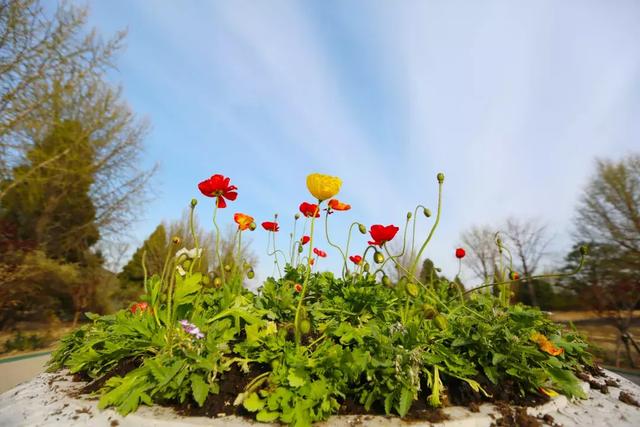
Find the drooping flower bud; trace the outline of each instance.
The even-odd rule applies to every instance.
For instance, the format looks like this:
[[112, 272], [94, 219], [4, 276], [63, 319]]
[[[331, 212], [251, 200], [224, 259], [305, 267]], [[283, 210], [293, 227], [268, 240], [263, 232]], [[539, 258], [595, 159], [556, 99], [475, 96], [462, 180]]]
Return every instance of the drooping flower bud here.
[[227, 272], [230, 272], [231, 270], [231, 266], [229, 264], [225, 264], [224, 266], [224, 270]]
[[181, 241], [180, 237], [176, 236], [175, 235], [172, 239], [172, 243], [175, 245], [179, 245], [181, 242]]
[[589, 252], [589, 247], [586, 245], [581, 245], [579, 249], [580, 253], [582, 256], [586, 256]]
[[387, 287], [391, 287], [392, 286], [390, 278], [385, 274], [384, 274], [381, 280], [383, 285]]
[[408, 294], [412, 297], [416, 297], [418, 294], [419, 290], [418, 286], [414, 283], [412, 282], [408, 282], [410, 283], [407, 283], [405, 288]]
[[182, 265], [184, 269], [189, 269], [191, 265], [191, 261], [189, 259], [182, 261]]
[[208, 275], [204, 275], [202, 278], [202, 282], [205, 286], [210, 284], [210, 279]]
[[512, 280], [517, 280], [519, 279], [519, 275], [518, 272], [512, 271], [509, 274], [509, 279]]
[[300, 219], [301, 215], [298, 213], [297, 212], [294, 216], [295, 221], [296, 220]]
[[196, 207], [196, 206], [198, 203], [197, 199], [193, 198], [190, 203], [190, 204], [192, 208]]
[[298, 253], [302, 253], [303, 251], [303, 247], [300, 245], [298, 245]]
[[358, 228], [361, 234], [367, 234], [367, 232], [366, 228], [363, 224], [359, 223], [358, 226]]
[[368, 262], [365, 262], [363, 268], [363, 269], [365, 272], [369, 272], [370, 268], [370, 266]]
[[423, 212], [424, 216], [428, 218], [431, 217], [432, 213], [431, 213], [430, 209], [429, 209], [425, 207], [424, 209], [423, 207]]
[[380, 264], [384, 261], [384, 256], [381, 252], [377, 251], [374, 254], [373, 258], [375, 262], [375, 263]]
[[306, 334], [310, 332], [311, 326], [310, 321], [306, 319], [303, 319], [300, 323], [300, 331], [302, 334]]
[[433, 319], [437, 314], [438, 316], [438, 311], [431, 305], [427, 303], [426, 303], [422, 305], [422, 310], [425, 317], [425, 318], [429, 319]]
[[448, 321], [446, 317], [441, 314], [437, 314], [433, 320], [438, 329], [443, 330], [447, 329], [448, 325]]
[[253, 222], [249, 225], [249, 229], [252, 231], [254, 231], [255, 230], [257, 226], [255, 222]]
[[213, 281], [213, 283], [214, 287], [218, 288], [221, 287], [222, 283], [222, 281], [220, 277], [215, 277]]
[[407, 220], [410, 220], [412, 216], [412, 213], [411, 212], [407, 212], [407, 215], [406, 216]]
[[253, 269], [249, 269], [247, 272], [247, 278], [249, 279], [253, 279], [255, 276], [254, 270]]
[[437, 179], [440, 184], [444, 182], [444, 177], [445, 179], [444, 173], [441, 172], [437, 174]]

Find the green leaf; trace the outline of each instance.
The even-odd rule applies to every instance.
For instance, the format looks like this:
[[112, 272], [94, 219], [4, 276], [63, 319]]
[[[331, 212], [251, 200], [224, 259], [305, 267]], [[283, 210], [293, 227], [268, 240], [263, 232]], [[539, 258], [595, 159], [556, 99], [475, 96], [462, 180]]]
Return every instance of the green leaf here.
[[410, 388], [403, 387], [401, 391], [400, 398], [397, 407], [398, 412], [401, 417], [404, 417], [408, 412], [412, 404], [413, 400], [413, 392]]
[[294, 371], [290, 371], [289, 375], [287, 377], [289, 384], [293, 387], [299, 387], [303, 386], [306, 382], [306, 381], [304, 377], [299, 375]]
[[277, 420], [280, 415], [278, 412], [272, 412], [262, 409], [264, 410], [262, 410], [256, 414], [256, 420], [260, 422], [271, 422]]
[[253, 392], [247, 396], [243, 401], [243, 405], [247, 410], [251, 412], [255, 412], [263, 409], [265, 405], [265, 401], [259, 397], [257, 393]]
[[190, 378], [191, 378], [192, 393], [195, 400], [199, 406], [203, 405], [205, 401], [209, 391], [209, 387], [200, 374], [192, 374]]

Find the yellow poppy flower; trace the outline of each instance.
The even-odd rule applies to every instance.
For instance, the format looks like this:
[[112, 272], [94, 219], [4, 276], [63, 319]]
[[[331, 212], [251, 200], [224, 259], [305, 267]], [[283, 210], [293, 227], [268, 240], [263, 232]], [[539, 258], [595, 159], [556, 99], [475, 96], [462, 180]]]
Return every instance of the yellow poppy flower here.
[[316, 173], [308, 175], [306, 182], [308, 189], [313, 196], [320, 201], [328, 199], [334, 196], [339, 192], [342, 183], [341, 178]]

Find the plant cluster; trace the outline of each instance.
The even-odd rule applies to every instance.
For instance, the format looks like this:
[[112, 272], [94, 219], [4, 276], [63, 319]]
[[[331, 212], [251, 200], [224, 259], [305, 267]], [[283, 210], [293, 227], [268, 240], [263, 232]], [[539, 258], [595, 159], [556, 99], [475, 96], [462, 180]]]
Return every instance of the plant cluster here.
[[[462, 386], [486, 400], [507, 381], [521, 394], [584, 396], [574, 373], [592, 362], [585, 343], [574, 331], [568, 331], [551, 322], [538, 309], [510, 304], [511, 287], [520, 277], [511, 267], [508, 249], [497, 240], [505, 262], [497, 283], [485, 284], [466, 292], [455, 283], [434, 275], [426, 279], [416, 272], [418, 261], [433, 236], [441, 216], [441, 197], [444, 175], [438, 173], [439, 197], [433, 225], [410, 265], [404, 266], [397, 261], [409, 248], [407, 232], [414, 229], [420, 207], [428, 219], [432, 211], [421, 206], [406, 216], [401, 253], [393, 254], [387, 244], [397, 237], [400, 226], [375, 224], [368, 229], [356, 221], [350, 226], [346, 247], [335, 245], [329, 237], [328, 222], [330, 215], [352, 207], [334, 198], [341, 186], [340, 179], [314, 173], [307, 178], [307, 187], [318, 203], [301, 203], [287, 251], [277, 249], [278, 218], [261, 223], [270, 236], [269, 252], [282, 272], [278, 278], [268, 278], [255, 294], [243, 287], [244, 277], [254, 277], [253, 267], [238, 257], [233, 264], [223, 265], [217, 239], [214, 254], [223, 267], [213, 275], [198, 271], [202, 250], [194, 236], [194, 248], [181, 248], [180, 239], [173, 239], [162, 273], [144, 278], [145, 297], [128, 309], [106, 316], [88, 315], [93, 322], [66, 336], [52, 358], [51, 369], [67, 368], [73, 373], [82, 373], [101, 382], [100, 407], [114, 406], [122, 415], [135, 411], [140, 404], [193, 402], [196, 406], [216, 397], [231, 374], [240, 372], [248, 379], [231, 404], [242, 408], [260, 421], [306, 426], [335, 414], [346, 401], [361, 405], [366, 410], [406, 416], [417, 399], [424, 399], [430, 406], [439, 407], [451, 402], [451, 387]], [[218, 213], [239, 195], [227, 177], [215, 175], [199, 184], [200, 192], [215, 199], [213, 222], [219, 237]], [[342, 271], [338, 274], [313, 270], [327, 253], [313, 244], [319, 219], [323, 211], [326, 239], [342, 258]], [[241, 248], [242, 234], [258, 228], [253, 217], [236, 212], [236, 247]], [[364, 251], [352, 254], [349, 247], [353, 230], [372, 237]], [[395, 283], [383, 271], [387, 263], [395, 264], [403, 276]], [[124, 361], [134, 361], [136, 367], [123, 375], [110, 375]], [[454, 255], [461, 260], [466, 252], [460, 247]], [[304, 224], [300, 233], [296, 227], [300, 219]], [[191, 201], [192, 216], [198, 201]]]

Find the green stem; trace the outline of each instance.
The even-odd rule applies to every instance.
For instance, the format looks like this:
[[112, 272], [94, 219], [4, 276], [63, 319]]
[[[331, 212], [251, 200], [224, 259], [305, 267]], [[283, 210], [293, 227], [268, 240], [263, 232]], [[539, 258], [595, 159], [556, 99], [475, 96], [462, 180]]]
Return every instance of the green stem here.
[[[306, 294], [312, 267], [310, 261], [312, 259], [313, 253], [314, 234], [315, 218], [316, 214], [314, 213], [311, 217], [310, 235], [309, 248], [307, 260], [307, 266], [303, 286], [298, 303], [294, 320], [294, 324], [296, 345], [299, 346], [301, 341], [300, 320], [300, 316], [302, 309], [303, 301]], [[319, 200], [316, 213], [320, 210], [321, 201]]]
[[410, 277], [415, 277], [414, 275], [417, 264], [423, 252], [430, 241], [438, 225], [441, 216], [442, 198], [442, 191], [443, 183], [439, 181], [438, 192], [438, 197], [437, 212], [435, 221], [433, 225], [427, 238], [423, 244], [415, 259], [414, 259], [410, 269], [409, 268]]
[[416, 230], [417, 216], [417, 212], [420, 207], [421, 207], [426, 210], [426, 207], [420, 204], [418, 204], [414, 210], [413, 219], [412, 231], [411, 256], [410, 260], [413, 260], [413, 258], [415, 250], [415, 236]]
[[346, 258], [345, 254], [340, 247], [332, 242], [331, 241], [329, 236], [328, 227], [328, 222], [329, 210], [327, 210], [325, 216], [325, 233], [328, 244], [333, 247], [337, 249], [340, 253], [343, 259], [343, 268], [345, 264], [346, 266]]
[[213, 218], [213, 222], [216, 232], [215, 250], [218, 261], [219, 268], [222, 282], [224, 287], [226, 281], [224, 267], [223, 262], [220, 251], [220, 230], [216, 220], [218, 208], [218, 198], [216, 201], [214, 208]]
[[[194, 241], [195, 251], [198, 264], [199, 268], [201, 264], [201, 256], [197, 256], [199, 251], [199, 245], [197, 236], [195, 231], [194, 216], [195, 206], [191, 205], [189, 221], [189, 225], [191, 234]], [[195, 265], [195, 258], [190, 267], [190, 273], [192, 273]]]

